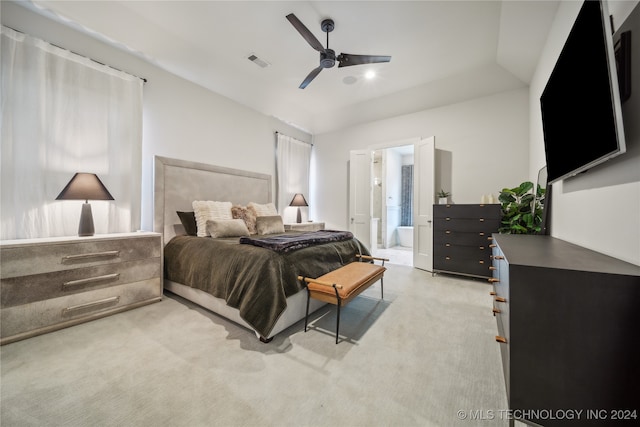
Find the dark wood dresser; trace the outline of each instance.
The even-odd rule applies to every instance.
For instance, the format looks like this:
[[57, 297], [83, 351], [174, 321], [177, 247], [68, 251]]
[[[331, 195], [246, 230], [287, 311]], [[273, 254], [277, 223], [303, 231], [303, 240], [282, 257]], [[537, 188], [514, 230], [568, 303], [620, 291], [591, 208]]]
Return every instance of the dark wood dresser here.
[[490, 277], [491, 253], [489, 246], [492, 233], [497, 232], [500, 225], [501, 215], [501, 208], [499, 204], [446, 204], [446, 205], [433, 205], [433, 218], [434, 222], [433, 267], [435, 273], [451, 273], [484, 278]]
[[493, 313], [496, 317], [506, 388], [510, 409], [516, 418], [546, 426], [580, 425], [640, 425], [640, 285], [640, 267], [549, 236], [493, 234], [493, 276], [489, 281], [493, 283]]

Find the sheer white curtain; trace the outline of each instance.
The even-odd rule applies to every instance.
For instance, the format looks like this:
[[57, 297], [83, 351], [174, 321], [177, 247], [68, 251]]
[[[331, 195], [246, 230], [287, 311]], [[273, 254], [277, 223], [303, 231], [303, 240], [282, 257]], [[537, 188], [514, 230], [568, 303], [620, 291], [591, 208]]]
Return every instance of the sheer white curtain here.
[[82, 201], [55, 201], [56, 197], [76, 172], [96, 173], [113, 196], [115, 201], [91, 201], [96, 234], [132, 231], [140, 227], [142, 113], [142, 80], [3, 26], [1, 45], [1, 172], [1, 239], [26, 238], [72, 235], [77, 234]]
[[[276, 161], [277, 181], [277, 202], [276, 204], [278, 211], [283, 217], [284, 222], [289, 223], [296, 221], [297, 208], [287, 208], [296, 193], [302, 193], [309, 203], [309, 184], [310, 162], [312, 145], [280, 133], [277, 133], [277, 157]], [[303, 219], [306, 216], [303, 212]], [[306, 208], [302, 208], [304, 213]]]

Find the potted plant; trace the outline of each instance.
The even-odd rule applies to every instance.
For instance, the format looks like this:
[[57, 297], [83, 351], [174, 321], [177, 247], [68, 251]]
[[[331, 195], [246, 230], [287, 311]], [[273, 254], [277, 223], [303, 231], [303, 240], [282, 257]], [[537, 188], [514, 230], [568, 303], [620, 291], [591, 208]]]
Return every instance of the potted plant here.
[[501, 191], [498, 199], [501, 205], [502, 215], [501, 225], [498, 231], [503, 234], [535, 234], [541, 231], [543, 209], [542, 202], [545, 190], [539, 187], [536, 192], [539, 194], [534, 194], [532, 190], [534, 186], [532, 182], [526, 181], [514, 188], [505, 188]]
[[448, 202], [448, 198], [450, 195], [450, 193], [449, 192], [445, 192], [442, 188], [437, 194], [439, 199], [439, 204], [447, 204]]

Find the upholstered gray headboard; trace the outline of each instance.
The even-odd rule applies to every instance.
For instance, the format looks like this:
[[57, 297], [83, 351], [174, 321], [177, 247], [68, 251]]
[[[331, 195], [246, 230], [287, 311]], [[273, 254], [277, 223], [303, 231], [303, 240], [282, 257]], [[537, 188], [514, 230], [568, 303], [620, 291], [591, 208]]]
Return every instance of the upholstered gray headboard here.
[[159, 156], [155, 156], [154, 179], [154, 231], [162, 233], [165, 243], [178, 234], [184, 234], [184, 230], [175, 211], [193, 211], [192, 202], [196, 200], [229, 201], [235, 204], [242, 205], [252, 202], [264, 204], [272, 201], [272, 188], [271, 175], [251, 172]]

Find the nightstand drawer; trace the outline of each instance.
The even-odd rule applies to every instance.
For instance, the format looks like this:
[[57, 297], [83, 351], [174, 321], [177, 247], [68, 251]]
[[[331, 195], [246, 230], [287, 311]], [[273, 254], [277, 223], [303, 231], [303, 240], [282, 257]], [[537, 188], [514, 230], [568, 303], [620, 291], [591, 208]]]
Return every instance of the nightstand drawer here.
[[160, 264], [157, 258], [146, 259], [113, 264], [108, 264], [62, 271], [2, 279], [0, 280], [1, 294], [1, 307], [4, 308], [52, 298], [56, 298], [81, 292], [145, 280], [160, 277]]
[[10, 338], [9, 342], [73, 325], [117, 312], [132, 308], [132, 304], [141, 305], [160, 300], [157, 287], [161, 286], [160, 278], [153, 279], [86, 292], [58, 298], [54, 298], [2, 309], [0, 319], [0, 332], [4, 342], [6, 337]]
[[138, 238], [116, 238], [112, 239], [55, 243], [47, 243], [36, 245], [22, 245], [2, 247], [0, 257], [2, 261], [1, 278], [6, 278], [24, 275], [27, 270], [31, 274], [45, 273], [103, 264], [116, 263], [133, 260], [149, 258], [160, 258], [161, 248], [156, 237], [140, 237]]

